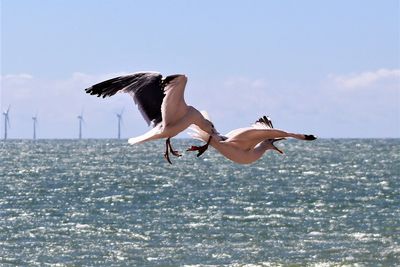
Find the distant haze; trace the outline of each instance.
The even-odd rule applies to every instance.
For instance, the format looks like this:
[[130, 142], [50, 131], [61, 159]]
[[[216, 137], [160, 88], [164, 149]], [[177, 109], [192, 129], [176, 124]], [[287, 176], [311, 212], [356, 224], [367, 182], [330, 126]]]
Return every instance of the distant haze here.
[[[118, 94], [106, 100], [85, 94], [84, 89], [93, 84], [112, 77], [142, 70], [159, 71], [163, 74], [185, 73], [189, 78], [186, 90], [186, 102], [201, 110], [207, 110], [219, 131], [223, 133], [235, 128], [247, 126], [263, 115], [270, 115], [275, 127], [290, 131], [316, 134], [321, 137], [400, 137], [400, 40], [399, 1], [246, 1], [66, 1], [2, 0], [1, 5], [1, 112], [10, 107], [10, 119], [9, 138], [33, 138], [33, 116], [37, 115], [37, 138], [78, 138], [78, 114], [84, 113], [83, 138], [117, 138], [117, 114], [123, 109], [122, 139], [144, 133], [148, 128], [129, 95]], [[4, 115], [0, 121], [1, 139], [4, 135]]]

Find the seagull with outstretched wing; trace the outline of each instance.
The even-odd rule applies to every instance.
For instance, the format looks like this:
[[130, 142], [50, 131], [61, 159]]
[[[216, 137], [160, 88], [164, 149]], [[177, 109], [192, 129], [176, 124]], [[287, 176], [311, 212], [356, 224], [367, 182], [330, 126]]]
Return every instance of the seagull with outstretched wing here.
[[[235, 129], [224, 136], [216, 134], [210, 135], [195, 125], [190, 128], [193, 132], [189, 134], [194, 138], [203, 141], [212, 140], [208, 143], [227, 158], [239, 164], [249, 164], [254, 162], [260, 158], [268, 150], [274, 150], [282, 154], [284, 152], [274, 145], [275, 142], [289, 138], [311, 141], [317, 138], [313, 135], [309, 135], [290, 133], [273, 128], [271, 118], [264, 116], [249, 127]], [[201, 147], [193, 146], [186, 151], [198, 151]], [[207, 118], [208, 117], [206, 113], [202, 114]]]
[[171, 145], [170, 139], [186, 129], [193, 124], [210, 136], [205, 145], [197, 148], [202, 155], [211, 141], [211, 136], [217, 133], [212, 123], [203, 116], [198, 110], [191, 106], [186, 104], [184, 97], [184, 92], [187, 81], [187, 77], [182, 74], [171, 75], [164, 78], [159, 72], [138, 72], [132, 74], [113, 78], [99, 83], [85, 89], [86, 93], [103, 97], [108, 97], [120, 92], [128, 93], [132, 96], [142, 115], [148, 124], [154, 126], [151, 130], [140, 136], [128, 139], [130, 144], [136, 144], [152, 140], [166, 138], [166, 147], [164, 155], [165, 159], [172, 165], [169, 155], [169, 152], [178, 157], [182, 155], [177, 151], [174, 150]]

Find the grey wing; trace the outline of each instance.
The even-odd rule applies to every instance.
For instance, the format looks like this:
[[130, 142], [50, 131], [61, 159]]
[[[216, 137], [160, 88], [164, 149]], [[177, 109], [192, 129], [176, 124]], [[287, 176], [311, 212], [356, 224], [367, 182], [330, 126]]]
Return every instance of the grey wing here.
[[162, 75], [157, 72], [139, 72], [110, 79], [94, 85], [84, 90], [89, 94], [105, 97], [111, 96], [119, 92], [129, 93], [133, 98], [146, 122], [150, 125], [151, 124], [155, 125], [162, 121], [161, 106], [165, 95], [163, 89]]

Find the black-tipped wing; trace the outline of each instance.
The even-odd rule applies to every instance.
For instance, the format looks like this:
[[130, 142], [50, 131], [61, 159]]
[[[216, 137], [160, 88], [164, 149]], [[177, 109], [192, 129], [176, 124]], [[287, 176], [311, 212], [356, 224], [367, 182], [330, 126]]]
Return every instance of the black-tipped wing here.
[[227, 134], [226, 135], [228, 141], [233, 142], [241, 149], [245, 150], [252, 149], [258, 144], [262, 141], [265, 140], [269, 130], [273, 129], [272, 121], [269, 117], [263, 116], [256, 121], [251, 127], [240, 128], [232, 131]]
[[163, 89], [165, 82], [163, 82], [161, 73], [153, 72], [141, 72], [123, 76], [110, 79], [94, 85], [84, 90], [89, 94], [105, 97], [115, 95], [118, 91], [129, 93], [133, 98], [146, 122], [150, 125], [151, 124], [155, 125], [162, 121], [161, 106], [165, 95]]
[[264, 116], [258, 119], [253, 126], [255, 128], [272, 128], [270, 129], [274, 128], [271, 120], [270, 117], [264, 115]]

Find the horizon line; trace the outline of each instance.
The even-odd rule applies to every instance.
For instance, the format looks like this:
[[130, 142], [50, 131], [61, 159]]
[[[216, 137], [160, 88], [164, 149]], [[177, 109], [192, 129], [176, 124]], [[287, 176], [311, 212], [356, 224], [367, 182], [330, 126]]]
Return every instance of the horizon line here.
[[[53, 137], [55, 138], [38, 138], [34, 139], [30, 138], [12, 138], [2, 139], [0, 140], [1, 142], [12, 141], [25, 141], [56, 140], [69, 140], [73, 141], [78, 140], [76, 141], [85, 140], [122, 140], [120, 141], [126, 140], [126, 141], [130, 138], [119, 138], [121, 139], [115, 138], [100, 137], [96, 138], [91, 137], [89, 138], [80, 138], [82, 139], [76, 138], [75, 138]], [[400, 139], [400, 137], [318, 137], [317, 140], [322, 140], [343, 139], [349, 139], [347, 140], [354, 139], [376, 139]], [[189, 140], [195, 140], [195, 139], [188, 137], [174, 137], [174, 139]], [[288, 139], [285, 141], [290, 141], [294, 139]], [[158, 140], [154, 140], [152, 141], [156, 141]]]

